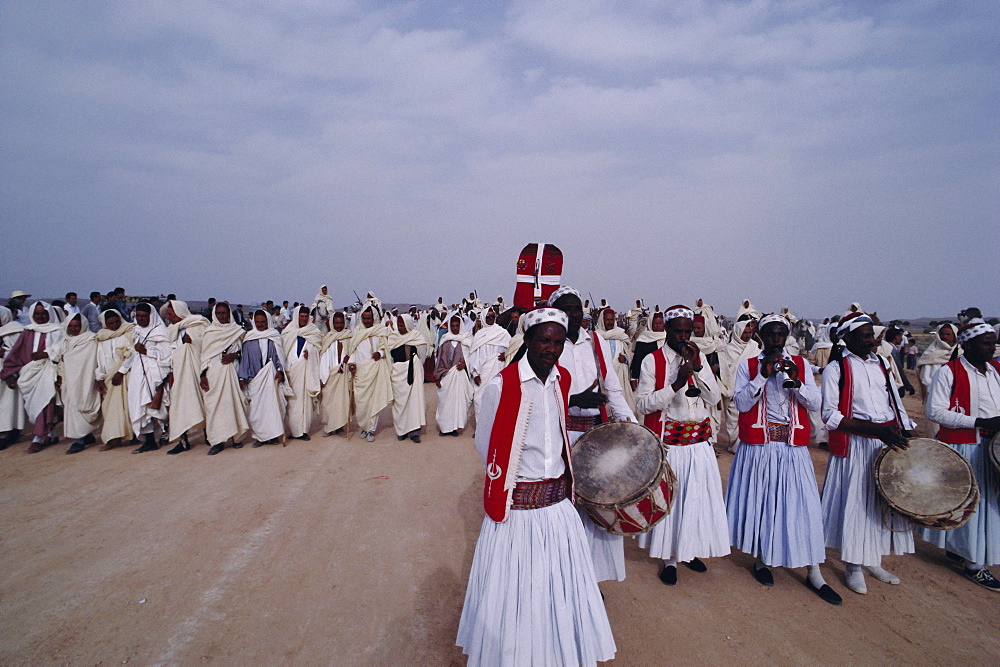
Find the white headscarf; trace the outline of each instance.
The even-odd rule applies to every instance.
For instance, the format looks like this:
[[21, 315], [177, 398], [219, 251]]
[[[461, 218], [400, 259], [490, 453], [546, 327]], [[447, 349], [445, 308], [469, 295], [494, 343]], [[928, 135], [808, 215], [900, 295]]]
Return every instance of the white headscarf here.
[[162, 310], [165, 312], [166, 305], [172, 305], [174, 312], [181, 319], [178, 323], [171, 324], [167, 327], [169, 340], [172, 342], [177, 339], [182, 329], [187, 329], [193, 327], [207, 327], [210, 323], [205, 317], [199, 314], [192, 314], [186, 302], [174, 299], [167, 302]]
[[[29, 324], [24, 326], [24, 329], [46, 334], [57, 334], [58, 338], [54, 340], [50, 338], [48, 344], [49, 347], [59, 338], [61, 338], [62, 334], [61, 318], [59, 309], [44, 301], [37, 301], [32, 304], [28, 310]], [[37, 305], [41, 305], [49, 314], [49, 321], [43, 324], [38, 324], [33, 321], [33, 314]]]
[[[917, 361], [917, 367], [928, 365], [942, 365], [951, 360], [954, 351], [957, 345], [957, 326], [950, 323], [945, 323], [938, 326], [934, 332], [934, 340], [922, 354]], [[947, 344], [941, 339], [940, 334], [945, 327], [951, 327], [956, 334], [956, 343], [952, 345]]]
[[[212, 321], [205, 330], [202, 340], [201, 359], [201, 370], [207, 369], [213, 359], [232, 349], [234, 345], [242, 341], [246, 333], [244, 329], [232, 320], [232, 308], [227, 302], [217, 302], [212, 310]], [[231, 321], [226, 324], [219, 322], [217, 315], [217, 308], [221, 305], [229, 309]]]

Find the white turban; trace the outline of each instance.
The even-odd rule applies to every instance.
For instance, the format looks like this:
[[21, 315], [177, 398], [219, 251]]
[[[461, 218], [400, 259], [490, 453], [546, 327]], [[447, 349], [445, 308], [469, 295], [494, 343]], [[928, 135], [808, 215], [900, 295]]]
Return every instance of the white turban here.
[[528, 312], [521, 316], [524, 326], [525, 331], [536, 325], [548, 322], [554, 322], [559, 324], [568, 329], [568, 316], [561, 310], [554, 308], [540, 308]]

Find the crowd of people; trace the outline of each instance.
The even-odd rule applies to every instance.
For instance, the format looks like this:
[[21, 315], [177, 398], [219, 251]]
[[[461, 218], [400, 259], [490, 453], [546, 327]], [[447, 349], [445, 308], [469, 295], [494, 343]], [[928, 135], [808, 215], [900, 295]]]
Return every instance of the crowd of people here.
[[[638, 544], [664, 563], [658, 578], [669, 587], [678, 584], [678, 564], [696, 573], [708, 570], [704, 559], [726, 556], [733, 547], [756, 558], [751, 574], [764, 586], [774, 586], [773, 568], [807, 568], [806, 585], [828, 604], [844, 602], [820, 571], [828, 547], [836, 550], [846, 565], [845, 584], [858, 595], [868, 593], [867, 574], [886, 584], [899, 584], [899, 578], [881, 566], [883, 555], [913, 553], [915, 528], [904, 516], [887, 511], [875, 488], [871, 466], [884, 447], [904, 449], [917, 428], [900, 399], [915, 392], [904, 369], [916, 369], [925, 412], [937, 438], [970, 460], [983, 499], [970, 522], [952, 531], [923, 529], [922, 538], [945, 549], [967, 577], [992, 592], [1000, 588], [987, 566], [1000, 563], [1000, 479], [985, 450], [1000, 427], [1000, 363], [995, 358], [998, 329], [972, 307], [938, 328], [922, 354], [903, 325], [883, 323], [854, 303], [842, 314], [814, 324], [797, 318], [786, 309], [764, 314], [746, 300], [731, 321], [704, 303], [614, 311], [607, 302], [593, 303], [572, 287], [559, 287], [539, 308], [521, 309], [481, 301], [475, 293], [449, 306], [440, 297], [431, 308], [387, 309], [373, 293], [339, 310], [323, 285], [310, 305], [266, 302], [248, 312], [219, 300], [197, 315], [175, 295], [129, 304], [123, 290], [93, 295], [83, 308], [71, 292], [64, 302], [33, 301], [16, 291], [1, 312], [0, 433], [7, 448], [30, 427], [33, 453], [59, 440], [58, 423], [74, 454], [101, 440], [103, 450], [134, 442], [136, 454], [171, 445], [170, 455], [188, 451], [195, 431], [203, 430], [210, 455], [241, 446], [248, 435], [253, 447], [309, 437], [317, 414], [326, 433], [350, 435], [356, 423], [361, 439], [375, 441], [381, 411], [390, 406], [396, 439], [419, 443], [426, 422], [425, 381], [437, 389], [436, 429], [443, 436], [459, 436], [475, 415], [475, 444], [485, 466], [484, 516], [457, 638], [472, 662], [591, 662], [609, 659], [616, 649], [596, 582], [625, 578], [624, 541], [572, 506], [572, 447], [589, 430], [610, 420], [641, 422], [660, 439], [676, 480], [673, 508]], [[826, 447], [831, 454], [821, 492], [807, 445]], [[716, 460], [724, 443], [734, 455], [725, 494]]]

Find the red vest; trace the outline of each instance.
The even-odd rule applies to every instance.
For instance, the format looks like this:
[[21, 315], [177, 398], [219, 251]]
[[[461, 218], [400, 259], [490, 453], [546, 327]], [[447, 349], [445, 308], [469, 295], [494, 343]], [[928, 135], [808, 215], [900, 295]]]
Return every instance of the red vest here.
[[[655, 380], [654, 385], [654, 392], [663, 389], [665, 385], [666, 373], [666, 359], [661, 347], [650, 354], [654, 361]], [[662, 434], [661, 410], [648, 414], [644, 416], [644, 425], [656, 434]]]
[[[501, 394], [491, 433], [486, 462], [486, 475], [484, 493], [484, 507], [487, 515], [497, 523], [506, 521], [511, 503], [521, 454], [521, 442], [515, 456], [514, 447], [514, 435], [518, 420], [522, 395], [518, 364], [511, 364], [500, 372], [502, 379]], [[560, 427], [564, 442], [563, 448], [567, 474], [571, 474], [569, 441], [565, 423], [571, 379], [569, 371], [557, 365], [560, 375], [559, 380], [562, 409], [560, 416]]]
[[[953, 383], [948, 410], [966, 415], [972, 415], [971, 400], [971, 388], [968, 374], [959, 357], [946, 363], [953, 375]], [[941, 425], [938, 435], [939, 440], [948, 444], [975, 444], [979, 442], [978, 428], [954, 429]], [[988, 361], [1000, 374], [1000, 361], [993, 359]]]
[[[842, 358], [838, 360], [841, 371], [840, 384], [840, 394], [838, 409], [845, 418], [850, 418], [853, 413], [852, 407], [853, 403], [853, 372], [850, 364], [846, 359]], [[831, 453], [837, 456], [844, 457], [849, 456], [851, 433], [838, 429], [828, 432], [828, 443]], [[888, 383], [888, 371], [879, 357], [879, 364]], [[893, 397], [889, 396], [890, 407], [895, 411]]]
[[[739, 438], [744, 443], [755, 445], [762, 445], [768, 442], [766, 402], [766, 392], [762, 390], [760, 399], [749, 411], [740, 413], [738, 418]], [[809, 417], [806, 409], [798, 402], [794, 393], [790, 391], [789, 396], [791, 443], [796, 446], [805, 446], [809, 443], [811, 432]], [[749, 375], [751, 381], [756, 378], [759, 372], [760, 357], [752, 357], [747, 360]], [[798, 369], [799, 377], [805, 377], [806, 369], [804, 361], [801, 356], [792, 356], [792, 360]]]

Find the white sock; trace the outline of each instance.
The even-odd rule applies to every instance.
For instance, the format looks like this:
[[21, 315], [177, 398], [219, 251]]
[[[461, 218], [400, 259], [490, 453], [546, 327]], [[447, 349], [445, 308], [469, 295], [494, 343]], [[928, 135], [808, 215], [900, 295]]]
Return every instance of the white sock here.
[[967, 560], [965, 562], [965, 569], [970, 572], [977, 572], [984, 568], [984, 563], [973, 563]]
[[818, 589], [827, 584], [821, 572], [818, 564], [816, 565], [810, 565], [808, 568], [808, 579], [812, 586]]
[[41, 443], [42, 441], [42, 437], [40, 436], [34, 436], [32, 442], [35, 443]]
[[866, 566], [866, 568], [875, 578], [884, 583], [895, 584], [901, 583], [898, 577], [879, 566]]
[[672, 559], [666, 560], [665, 558], [664, 563], [664, 567], [676, 567], [677, 561], [676, 559]]

